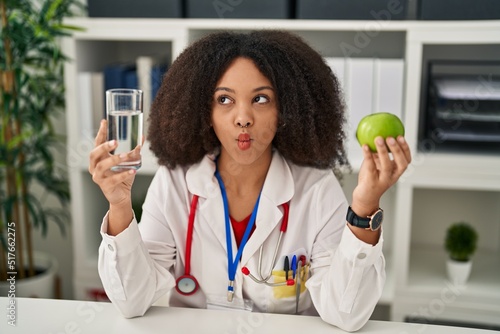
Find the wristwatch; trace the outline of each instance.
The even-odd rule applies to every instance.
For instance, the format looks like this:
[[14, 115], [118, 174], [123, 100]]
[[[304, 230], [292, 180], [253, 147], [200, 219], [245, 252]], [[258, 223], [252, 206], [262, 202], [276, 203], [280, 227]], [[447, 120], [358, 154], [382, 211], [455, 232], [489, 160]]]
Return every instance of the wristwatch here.
[[366, 229], [367, 230], [375, 231], [380, 228], [383, 220], [383, 210], [380, 208], [375, 211], [372, 215], [365, 217], [360, 217], [354, 212], [350, 206], [349, 206], [346, 217], [347, 222], [353, 226]]

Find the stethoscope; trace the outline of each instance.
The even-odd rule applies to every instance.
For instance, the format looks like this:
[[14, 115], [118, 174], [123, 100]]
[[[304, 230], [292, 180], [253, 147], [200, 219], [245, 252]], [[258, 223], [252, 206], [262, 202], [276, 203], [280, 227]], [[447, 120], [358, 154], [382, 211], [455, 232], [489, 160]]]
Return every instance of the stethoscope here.
[[243, 267], [241, 270], [243, 274], [248, 276], [255, 282], [260, 284], [264, 284], [270, 286], [293, 285], [295, 284], [294, 280], [288, 280], [284, 282], [274, 283], [268, 282], [272, 275], [273, 266], [275, 265], [278, 252], [281, 245], [282, 238], [284, 233], [286, 232], [288, 223], [289, 205], [287, 202], [282, 205], [284, 212], [282, 221], [280, 229], [280, 232], [271, 263], [268, 273], [264, 278], [262, 272], [262, 263], [263, 249], [263, 245], [261, 245], [259, 251], [258, 272], [260, 279], [251, 274], [249, 269], [247, 267]]
[[[225, 212], [226, 238], [228, 253], [228, 274], [229, 278], [228, 289], [228, 301], [232, 301], [234, 293], [234, 279], [237, 266], [240, 260], [243, 249], [254, 226], [260, 199], [260, 193], [251, 215], [250, 220], [241, 241], [236, 257], [233, 262], [232, 252], [231, 231], [226, 191], [219, 173], [216, 170], [215, 175], [218, 179], [221, 190]], [[194, 294], [199, 288], [199, 284], [194, 276], [190, 274], [191, 252], [196, 211], [199, 196], [193, 195], [190, 207], [186, 237], [185, 264], [184, 275], [180, 276], [176, 281], [176, 290], [181, 294], [187, 296]], [[296, 284], [294, 280], [287, 280], [283, 282], [274, 283], [268, 282], [272, 275], [272, 269], [276, 261], [277, 255], [280, 248], [283, 235], [287, 229], [288, 221], [289, 203], [282, 204], [284, 213], [280, 229], [280, 234], [274, 252], [271, 266], [267, 275], [263, 278], [262, 271], [262, 267], [263, 245], [260, 246], [258, 268], [260, 279], [251, 274], [247, 267], [242, 267], [242, 272], [257, 283], [264, 284], [271, 286], [292, 285]]]

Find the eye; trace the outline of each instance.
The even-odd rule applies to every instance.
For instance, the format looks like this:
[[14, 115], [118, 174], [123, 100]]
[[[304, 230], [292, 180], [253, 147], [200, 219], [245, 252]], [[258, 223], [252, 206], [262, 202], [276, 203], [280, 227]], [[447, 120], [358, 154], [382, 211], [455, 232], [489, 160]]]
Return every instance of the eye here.
[[258, 95], [260, 96], [256, 96], [253, 100], [253, 102], [261, 104], [267, 103], [269, 102], [269, 98], [263, 95]]
[[222, 95], [218, 97], [217, 100], [218, 103], [225, 105], [232, 103], [232, 99], [227, 96]]

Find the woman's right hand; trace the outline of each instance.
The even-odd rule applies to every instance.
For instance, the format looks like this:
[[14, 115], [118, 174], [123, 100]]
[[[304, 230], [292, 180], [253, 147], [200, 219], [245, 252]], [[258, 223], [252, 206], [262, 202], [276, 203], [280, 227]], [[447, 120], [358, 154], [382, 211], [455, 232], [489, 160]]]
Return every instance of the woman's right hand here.
[[89, 171], [92, 176], [92, 180], [97, 184], [110, 204], [110, 207], [117, 206], [131, 206], [131, 189], [136, 174], [136, 170], [132, 169], [121, 172], [115, 172], [110, 169], [127, 158], [127, 154], [116, 155], [110, 154], [117, 146], [116, 140], [110, 141], [106, 141], [107, 135], [107, 121], [102, 119], [98, 133], [95, 139], [95, 146], [90, 155]]

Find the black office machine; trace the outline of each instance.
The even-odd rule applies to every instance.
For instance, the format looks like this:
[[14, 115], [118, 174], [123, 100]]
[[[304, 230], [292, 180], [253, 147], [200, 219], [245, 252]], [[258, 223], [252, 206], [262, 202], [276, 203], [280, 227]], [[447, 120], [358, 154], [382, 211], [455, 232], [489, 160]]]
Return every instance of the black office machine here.
[[465, 150], [481, 152], [490, 151], [495, 152], [500, 151], [500, 62], [486, 61], [430, 61], [428, 70], [427, 101], [425, 111], [425, 120], [421, 134], [420, 141], [421, 147], [428, 150], [431, 146], [439, 150]]

